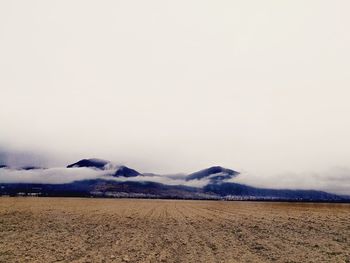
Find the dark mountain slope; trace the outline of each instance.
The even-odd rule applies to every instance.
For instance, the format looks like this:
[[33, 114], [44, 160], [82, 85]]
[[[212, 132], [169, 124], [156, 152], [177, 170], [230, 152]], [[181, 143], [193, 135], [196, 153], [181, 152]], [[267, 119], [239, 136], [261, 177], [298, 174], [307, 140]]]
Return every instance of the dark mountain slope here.
[[231, 179], [239, 174], [239, 172], [219, 166], [215, 166], [208, 168], [191, 174], [186, 177], [187, 182], [188, 181], [193, 180], [198, 180], [207, 178], [213, 181], [223, 180], [227, 179]]
[[235, 183], [222, 183], [220, 184], [210, 184], [204, 187], [203, 190], [205, 192], [209, 192], [217, 194], [221, 196], [226, 196], [230, 195], [237, 196], [242, 196], [260, 198], [273, 198], [277, 199], [298, 200], [304, 200], [313, 201], [311, 200], [320, 201], [329, 201], [342, 200], [343, 198], [337, 195], [328, 193], [322, 191], [310, 190], [299, 190], [279, 189], [275, 189], [257, 188], [241, 184]]
[[113, 176], [116, 177], [121, 177], [119, 176], [128, 177], [135, 177], [141, 175], [138, 171], [135, 170], [125, 166], [120, 166], [114, 174]]
[[94, 158], [90, 159], [83, 159], [75, 163], [68, 165], [67, 168], [83, 167], [94, 168], [103, 170], [105, 167], [109, 162], [101, 159], [97, 159]]
[[[182, 186], [171, 186], [153, 182], [118, 182], [109, 180], [97, 179], [89, 180], [78, 181], [67, 184], [0, 184], [0, 195], [3, 194], [15, 196], [19, 194], [39, 194], [42, 196], [78, 196], [85, 197], [92, 196], [131, 197], [138, 196], [164, 198], [169, 198], [190, 199], [194, 198], [198, 199], [207, 197], [203, 193], [203, 191], [197, 188]], [[216, 198], [213, 194], [210, 198]]]

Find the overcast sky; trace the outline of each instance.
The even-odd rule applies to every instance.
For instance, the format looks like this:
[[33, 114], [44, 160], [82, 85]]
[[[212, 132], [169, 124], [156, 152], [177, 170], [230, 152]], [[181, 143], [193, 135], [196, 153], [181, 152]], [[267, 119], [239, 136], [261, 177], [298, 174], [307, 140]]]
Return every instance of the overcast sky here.
[[346, 0], [271, 1], [207, 1], [201, 0], [153, 1], [75, 1], [13, 1], [0, 1], [0, 145], [3, 151], [22, 151], [53, 156], [51, 160], [65, 164], [86, 157], [98, 157], [126, 164], [145, 172], [191, 172], [214, 164], [264, 176], [296, 173], [307, 174], [350, 165], [350, 15], [350, 2]]

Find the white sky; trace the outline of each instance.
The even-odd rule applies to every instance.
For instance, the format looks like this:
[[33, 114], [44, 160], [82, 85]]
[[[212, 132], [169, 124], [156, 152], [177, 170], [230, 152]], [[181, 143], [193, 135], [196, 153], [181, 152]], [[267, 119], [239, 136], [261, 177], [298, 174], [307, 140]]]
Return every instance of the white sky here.
[[350, 32], [350, 2], [346, 0], [323, 1], [319, 0], [298, 1], [205, 1], [201, 0], [151, 1], [23, 1], [0, 1], [0, 145], [4, 148], [49, 153], [59, 156], [64, 163], [87, 157], [99, 157], [126, 164], [145, 172], [191, 172], [214, 164], [263, 175], [297, 172], [315, 172], [332, 168], [350, 166]]

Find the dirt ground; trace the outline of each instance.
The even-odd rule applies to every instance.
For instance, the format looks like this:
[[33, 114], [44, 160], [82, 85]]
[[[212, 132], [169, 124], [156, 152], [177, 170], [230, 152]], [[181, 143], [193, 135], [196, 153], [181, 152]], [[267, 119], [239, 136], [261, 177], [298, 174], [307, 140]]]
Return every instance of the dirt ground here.
[[350, 262], [350, 204], [310, 204], [245, 202], [192, 201], [109, 199], [46, 198], [0, 198], [0, 262], [182, 262]]

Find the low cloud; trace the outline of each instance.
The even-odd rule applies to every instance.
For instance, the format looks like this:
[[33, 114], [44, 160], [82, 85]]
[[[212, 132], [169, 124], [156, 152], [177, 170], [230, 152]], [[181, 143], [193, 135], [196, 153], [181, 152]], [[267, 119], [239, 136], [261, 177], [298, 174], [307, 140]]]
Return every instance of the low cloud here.
[[210, 181], [205, 179], [199, 180], [186, 181], [184, 175], [145, 175], [133, 177], [115, 177], [109, 176], [115, 172], [115, 170], [99, 170], [88, 168], [54, 168], [44, 169], [24, 170], [10, 169], [4, 168], [0, 170], [0, 183], [31, 183], [54, 184], [70, 183], [76, 181], [94, 179], [101, 179], [122, 182], [130, 181], [133, 182], [151, 182], [160, 183], [168, 185], [182, 185], [194, 187], [202, 187], [208, 184]]
[[237, 177], [230, 181], [245, 184], [257, 187], [281, 189], [307, 189], [320, 190], [338, 194], [350, 195], [350, 169], [343, 167], [337, 167], [324, 171], [309, 173], [306, 172], [302, 173], [287, 173], [279, 174], [261, 175], [244, 172]]
[[56, 184], [69, 183], [75, 181], [92, 179], [103, 178], [107, 171], [103, 171], [86, 168], [76, 168], [72, 169], [64, 168], [50, 168], [48, 169], [22, 170], [8, 169], [0, 169], [0, 183], [33, 183], [52, 184]]
[[160, 183], [168, 185], [180, 185], [194, 187], [200, 188], [203, 187], [209, 183], [209, 180], [205, 179], [197, 180], [186, 181], [183, 177], [175, 178], [170, 176], [164, 175], [154, 175], [150, 176], [146, 176], [128, 177], [129, 178], [123, 177], [116, 177], [108, 178], [109, 180], [118, 181], [125, 182], [123, 181], [142, 182], [151, 182]]
[[[0, 183], [30, 183], [57, 184], [70, 183], [74, 181], [93, 179], [101, 179], [122, 182], [130, 181], [133, 182], [151, 182], [160, 183], [168, 185], [180, 185], [200, 188], [205, 186], [210, 183], [210, 179], [206, 178], [198, 180], [194, 180], [186, 181], [186, 175], [182, 174], [168, 175], [164, 175], [146, 174], [141, 176], [131, 177], [114, 177], [110, 176], [116, 171], [114, 169], [108, 170], [99, 170], [88, 168], [57, 168], [26, 170], [20, 170], [4, 168], [0, 170]], [[262, 188], [285, 189], [309, 189], [320, 190], [339, 194], [350, 195], [350, 169], [344, 168], [334, 168], [325, 172], [311, 173], [287, 173], [281, 174], [261, 175], [244, 172], [240, 174], [236, 177], [228, 180], [222, 182], [230, 182], [239, 183]]]

